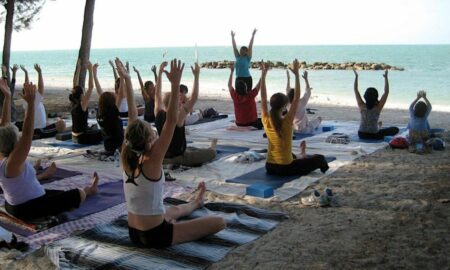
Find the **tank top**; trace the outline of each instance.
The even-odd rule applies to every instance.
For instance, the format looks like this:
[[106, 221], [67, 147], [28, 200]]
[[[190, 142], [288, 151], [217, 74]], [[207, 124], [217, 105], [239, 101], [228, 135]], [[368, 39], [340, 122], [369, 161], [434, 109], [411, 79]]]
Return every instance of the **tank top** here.
[[[183, 155], [186, 149], [186, 145], [185, 126], [183, 125], [182, 127], [176, 126], [174, 132], [173, 137], [170, 144], [165, 156], [167, 158], [172, 158], [178, 156]], [[156, 116], [155, 121], [155, 125], [158, 131], [158, 134], [161, 135], [162, 129], [165, 123], [166, 119], [166, 112], [164, 111], [159, 111]]]
[[32, 165], [27, 161], [25, 161], [24, 168], [23, 172], [19, 176], [10, 178], [6, 177], [6, 170], [7, 158], [4, 158], [0, 164], [0, 185], [3, 190], [5, 199], [10, 205], [18, 205], [24, 203], [28, 201], [45, 195], [45, 190], [39, 182], [36, 177], [36, 172]]
[[376, 108], [368, 109], [364, 106], [362, 110], [361, 111], [361, 120], [360, 124], [359, 131], [369, 133], [377, 133], [378, 131], [378, 121], [380, 114], [378, 110]]
[[154, 108], [154, 99], [150, 98], [148, 102], [145, 102], [145, 107], [144, 120], [148, 122], [153, 122], [155, 121]]
[[78, 102], [77, 103], [72, 105], [71, 113], [72, 117], [72, 132], [78, 133], [82, 133], [86, 131], [88, 127], [88, 110], [84, 111], [83, 112], [81, 104], [82, 103]]
[[283, 165], [287, 165], [292, 163], [293, 159], [292, 154], [292, 142], [293, 126], [291, 121], [287, 118], [282, 118], [282, 130], [283, 138], [279, 137], [275, 129], [270, 121], [270, 116], [262, 117], [262, 121], [268, 140], [268, 144], [267, 163]]
[[123, 175], [123, 180], [124, 191], [128, 212], [138, 215], [161, 215], [165, 213], [165, 208], [163, 202], [163, 197], [165, 177], [163, 170], [161, 168], [161, 177], [156, 180], [150, 179], [145, 176], [142, 170], [142, 165], [139, 165], [140, 175], [131, 180], [124, 170]]
[[119, 116], [119, 112], [115, 105], [112, 109], [106, 112], [102, 115], [97, 115], [97, 121], [101, 128], [105, 149], [107, 151], [113, 151], [123, 143], [124, 137], [123, 123]]

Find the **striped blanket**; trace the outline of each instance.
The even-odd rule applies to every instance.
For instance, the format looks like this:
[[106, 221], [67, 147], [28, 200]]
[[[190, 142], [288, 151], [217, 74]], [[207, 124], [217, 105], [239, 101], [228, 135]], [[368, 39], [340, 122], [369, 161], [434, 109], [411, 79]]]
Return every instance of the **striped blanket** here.
[[[272, 212], [245, 205], [226, 203], [207, 203], [204, 207], [195, 211], [188, 219], [208, 215], [218, 215], [225, 218], [227, 225], [226, 229], [214, 235], [192, 242], [184, 243], [160, 250], [140, 248], [133, 245], [128, 236], [127, 217], [123, 215], [110, 223], [104, 224], [79, 234], [55, 242], [47, 247], [47, 254], [57, 267], [79, 269], [92, 268], [113, 269], [204, 269], [212, 263], [220, 260], [225, 257], [227, 253], [236, 247], [253, 241], [276, 227], [279, 222], [288, 217], [282, 213]], [[185, 202], [175, 199], [169, 198], [164, 201], [171, 206]]]

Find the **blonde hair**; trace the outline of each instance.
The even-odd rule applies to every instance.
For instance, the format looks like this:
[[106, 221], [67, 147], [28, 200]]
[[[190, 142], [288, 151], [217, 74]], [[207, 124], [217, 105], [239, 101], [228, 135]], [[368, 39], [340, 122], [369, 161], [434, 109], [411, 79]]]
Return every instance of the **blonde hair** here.
[[1, 127], [0, 128], [0, 152], [4, 157], [9, 156], [9, 155], [14, 149], [15, 144], [18, 142], [19, 136], [19, 130], [14, 124], [10, 123], [6, 125]]
[[123, 162], [124, 170], [131, 172], [133, 176], [138, 166], [140, 157], [144, 154], [146, 150], [146, 146], [148, 141], [151, 136], [155, 136], [154, 131], [145, 123], [141, 120], [138, 119], [129, 124], [126, 130], [125, 139], [125, 146], [122, 150], [121, 157]]

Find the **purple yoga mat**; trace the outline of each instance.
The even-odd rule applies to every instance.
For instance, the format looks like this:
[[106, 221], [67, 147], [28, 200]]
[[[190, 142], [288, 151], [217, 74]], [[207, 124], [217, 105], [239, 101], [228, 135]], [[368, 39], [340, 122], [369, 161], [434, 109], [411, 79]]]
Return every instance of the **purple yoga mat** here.
[[[57, 167], [56, 171], [52, 178], [40, 181], [41, 184], [45, 184], [60, 180], [71, 177], [79, 175], [83, 174], [82, 173], [78, 171], [74, 171], [61, 168]], [[42, 173], [44, 170], [45, 169], [40, 169], [36, 171], [38, 175], [39, 174]]]
[[81, 204], [79, 208], [72, 211], [61, 214], [58, 218], [63, 222], [65, 222], [79, 219], [88, 215], [99, 212], [117, 205], [121, 203], [125, 202], [125, 200], [122, 179], [121, 181], [106, 183], [98, 186], [98, 193], [94, 195], [89, 197]]

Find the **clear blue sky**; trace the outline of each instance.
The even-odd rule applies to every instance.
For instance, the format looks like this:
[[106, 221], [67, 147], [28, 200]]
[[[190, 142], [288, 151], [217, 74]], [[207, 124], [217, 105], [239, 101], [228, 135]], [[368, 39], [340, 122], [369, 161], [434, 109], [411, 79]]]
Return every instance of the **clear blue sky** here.
[[[154, 47], [175, 46], [192, 46], [196, 43], [200, 46], [230, 46], [230, 29], [235, 30], [238, 45], [247, 44], [253, 28], [258, 28], [255, 45], [293, 45], [376, 44], [450, 44], [450, 0], [380, 0], [376, 1], [356, 0], [279, 0], [275, 1], [237, 0], [190, 0], [153, 1], [143, 0], [96, 0], [92, 48]], [[79, 49], [85, 0], [57, 0], [47, 2], [37, 21], [33, 24], [31, 29], [13, 33], [12, 50]], [[2, 24], [0, 34], [2, 44], [4, 24]]]

